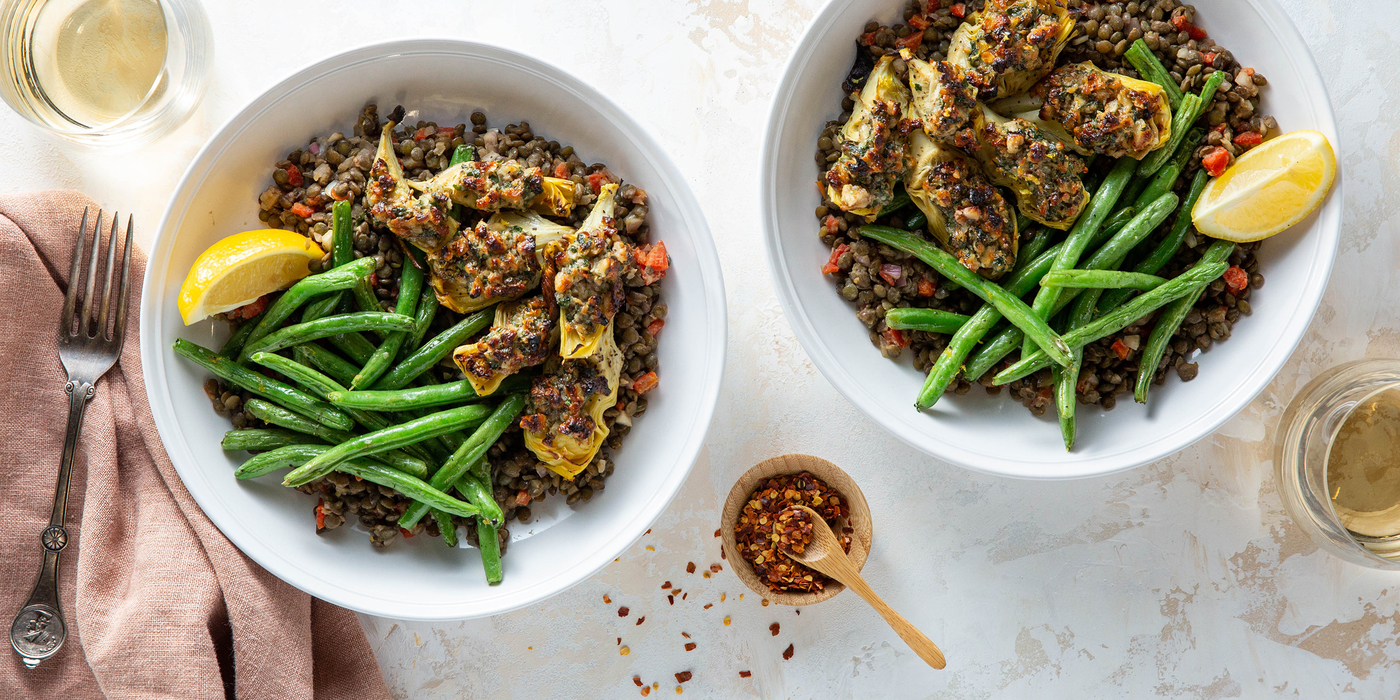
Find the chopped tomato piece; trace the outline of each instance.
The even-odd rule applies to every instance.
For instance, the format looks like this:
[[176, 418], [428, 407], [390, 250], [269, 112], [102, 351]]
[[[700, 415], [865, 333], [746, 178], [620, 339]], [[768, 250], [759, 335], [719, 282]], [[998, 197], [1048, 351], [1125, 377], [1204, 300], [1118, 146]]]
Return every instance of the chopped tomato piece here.
[[1206, 37], [1207, 33], [1186, 20], [1184, 15], [1177, 14], [1172, 17], [1171, 22], [1174, 27], [1179, 31], [1183, 31], [1187, 32], [1191, 39], [1199, 40]]
[[1220, 176], [1228, 166], [1230, 158], [1229, 154], [1224, 148], [1218, 147], [1214, 147], [1202, 157], [1202, 164], [1210, 175], [1216, 177]]
[[881, 334], [887, 341], [901, 348], [909, 346], [909, 341], [900, 330], [892, 328], [888, 328]]
[[838, 262], [841, 255], [848, 251], [849, 247], [846, 243], [842, 243], [833, 250], [828, 260], [822, 268], [823, 274], [832, 274], [841, 271]]
[[862, 34], [859, 40], [859, 43], [864, 46], [869, 46], [874, 44], [875, 38], [875, 32], [870, 32], [868, 33]]
[[426, 130], [426, 127], [418, 129], [414, 132], [413, 139], [416, 141], [421, 141], [429, 137]]
[[1263, 140], [1263, 136], [1259, 132], [1247, 131], [1234, 136], [1233, 142], [1236, 144], [1249, 147], [1258, 146]]
[[900, 266], [891, 264], [885, 264], [881, 266], [878, 275], [891, 286], [897, 286], [902, 278], [903, 274], [903, 270]]
[[923, 32], [914, 31], [905, 37], [897, 39], [895, 44], [901, 48], [912, 50], [917, 48], [922, 43], [923, 37]]
[[531, 500], [528, 490], [524, 489], [520, 489], [517, 493], [515, 497], [516, 504], [522, 506], [528, 505]]
[[927, 28], [930, 24], [927, 18], [919, 14], [914, 14], [908, 21], [909, 26], [917, 30], [921, 31]]
[[1237, 266], [1232, 266], [1224, 272], [1222, 276], [1231, 292], [1235, 293], [1244, 289], [1248, 286], [1249, 276], [1243, 269]]
[[1201, 55], [1205, 64], [1213, 63], [1214, 60], [1217, 56], [1217, 54], [1212, 52], [1206, 52]]
[[407, 529], [400, 527], [399, 529], [403, 537], [410, 538], [414, 536], [413, 532]]
[[1223, 134], [1228, 126], [1226, 123], [1222, 122], [1222, 123], [1214, 126], [1210, 128], [1211, 132]]
[[556, 165], [553, 171], [553, 176], [557, 178], [566, 179], [570, 177], [570, 170], [566, 162], [561, 162]]
[[959, 18], [963, 18], [967, 12], [964, 3], [958, 3], [951, 6], [950, 10], [952, 15]]
[[1114, 341], [1110, 348], [1120, 359], [1126, 359], [1131, 353], [1131, 349], [1120, 339]]
[[285, 169], [288, 176], [288, 184], [294, 187], [301, 187], [304, 183], [304, 179], [302, 174], [298, 167], [294, 164], [289, 164]]
[[606, 176], [599, 172], [595, 172], [587, 176], [586, 180], [592, 193], [597, 194], [601, 192], [601, 188], [607, 181]]
[[839, 219], [832, 215], [828, 214], [825, 218], [823, 222], [825, 228], [828, 233], [833, 235], [839, 232]]
[[921, 279], [918, 284], [918, 295], [925, 297], [932, 297], [936, 292], [936, 284], [927, 279]]
[[295, 202], [291, 208], [292, 213], [303, 218], [307, 218], [313, 215], [316, 212], [310, 207], [301, 202]]
[[633, 386], [633, 390], [639, 395], [644, 394], [653, 389], [658, 385], [659, 381], [654, 371], [650, 371], [635, 379]]
[[664, 243], [659, 241], [656, 244], [644, 247], [637, 251], [636, 258], [644, 283], [651, 284], [663, 278], [669, 266]]
[[324, 503], [323, 499], [317, 502], [318, 504], [315, 509], [316, 527], [318, 531], [325, 529], [325, 522], [326, 514], [323, 507]]
[[664, 320], [658, 318], [649, 323], [646, 328], [647, 332], [654, 337], [657, 337], [665, 324]]

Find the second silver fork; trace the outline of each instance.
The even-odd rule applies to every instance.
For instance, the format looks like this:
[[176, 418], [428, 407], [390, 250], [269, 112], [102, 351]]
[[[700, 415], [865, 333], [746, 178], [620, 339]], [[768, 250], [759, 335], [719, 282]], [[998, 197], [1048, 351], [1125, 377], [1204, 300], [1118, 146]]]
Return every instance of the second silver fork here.
[[105, 280], [96, 316], [93, 312], [103, 214], [99, 209], [92, 231], [88, 268], [80, 315], [77, 306], [80, 270], [88, 234], [89, 211], [85, 209], [77, 236], [58, 336], [59, 357], [68, 377], [64, 390], [69, 395], [69, 413], [55, 496], [49, 524], [41, 533], [44, 561], [31, 595], [12, 623], [9, 640], [27, 668], [33, 668], [59, 651], [66, 639], [67, 627], [62, 614], [58, 589], [58, 557], [69, 542], [65, 524], [69, 482], [86, 405], [95, 394], [95, 383], [115, 364], [121, 353], [125, 332], [129, 291], [129, 272], [132, 250], [132, 222], [129, 216], [122, 258], [118, 297], [112, 310], [112, 286], [117, 252], [118, 218], [113, 214], [106, 253]]

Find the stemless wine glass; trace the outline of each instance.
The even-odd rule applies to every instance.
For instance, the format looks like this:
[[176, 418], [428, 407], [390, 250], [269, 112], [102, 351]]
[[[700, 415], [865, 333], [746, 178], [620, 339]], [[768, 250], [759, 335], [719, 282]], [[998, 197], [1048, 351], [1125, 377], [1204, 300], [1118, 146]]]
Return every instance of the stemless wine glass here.
[[0, 84], [0, 95], [9, 106], [34, 124], [75, 142], [101, 146], [135, 145], [147, 142], [177, 127], [191, 114], [206, 90], [213, 51], [209, 23], [199, 0], [0, 0], [0, 64], [4, 74]]
[[1285, 507], [1291, 518], [1323, 549], [1350, 562], [1373, 568], [1400, 571], [1400, 535], [1373, 537], [1350, 531], [1336, 511], [1328, 482], [1328, 464], [1332, 443], [1349, 415], [1358, 407], [1387, 391], [1400, 388], [1400, 360], [1363, 360], [1337, 366], [1316, 377], [1295, 396], [1281, 418], [1275, 446], [1275, 464], [1278, 486]]

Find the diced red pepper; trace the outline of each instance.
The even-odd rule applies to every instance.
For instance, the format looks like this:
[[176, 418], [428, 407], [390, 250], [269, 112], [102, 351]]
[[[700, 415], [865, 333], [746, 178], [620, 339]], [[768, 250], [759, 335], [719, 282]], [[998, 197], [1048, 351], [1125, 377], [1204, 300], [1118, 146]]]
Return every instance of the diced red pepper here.
[[936, 292], [936, 284], [927, 279], [921, 279], [918, 284], [918, 295], [925, 297], [932, 297]]
[[1263, 142], [1263, 137], [1261, 133], [1250, 131], [1245, 131], [1235, 136], [1233, 140], [1234, 144], [1250, 147], [1256, 146]]
[[291, 208], [292, 213], [303, 218], [308, 218], [316, 212], [310, 207], [301, 202], [295, 202]]
[[524, 489], [520, 489], [517, 493], [515, 497], [516, 504], [520, 506], [524, 506], [529, 504], [531, 500], [528, 490]]
[[603, 185], [606, 184], [606, 178], [600, 171], [587, 175], [586, 180], [590, 189], [593, 194], [599, 194]]
[[561, 161], [560, 163], [556, 165], [553, 171], [553, 176], [557, 178], [566, 179], [570, 177], [570, 170], [567, 163]]
[[900, 330], [892, 328], [888, 328], [881, 334], [888, 342], [902, 348], [909, 346], [909, 341]]
[[414, 132], [413, 138], [415, 142], [424, 140], [430, 136], [427, 134], [426, 127], [418, 129]]
[[1214, 147], [1203, 156], [1202, 160], [1202, 164], [1210, 175], [1214, 177], [1220, 176], [1226, 169], [1229, 163], [1230, 155], [1223, 147]]
[[926, 17], [920, 14], [914, 14], [908, 21], [909, 26], [914, 29], [921, 31], [927, 28], [930, 24]]
[[1213, 52], [1206, 52], [1201, 55], [1205, 64], [1211, 64], [1217, 56], [1217, 54]]
[[859, 42], [862, 46], [870, 46], [874, 44], [875, 40], [875, 32], [870, 32], [861, 35]]
[[285, 169], [288, 176], [288, 184], [294, 187], [301, 187], [304, 183], [304, 179], [302, 174], [296, 164], [289, 164]]
[[316, 527], [318, 531], [325, 529], [325, 522], [326, 514], [323, 507], [324, 503], [323, 499], [317, 502], [318, 504], [315, 509]]
[[1214, 126], [1210, 128], [1210, 132], [1216, 133], [1223, 134], [1228, 127], [1226, 123], [1222, 122], [1222, 123]]
[[896, 45], [901, 48], [908, 49], [912, 51], [921, 45], [923, 38], [923, 33], [919, 31], [915, 31], [904, 37], [896, 40]]
[[1131, 349], [1120, 339], [1114, 341], [1110, 348], [1120, 359], [1126, 360], [1131, 353]]
[[1174, 27], [1179, 31], [1186, 31], [1191, 39], [1199, 40], [1204, 38], [1208, 35], [1204, 30], [1187, 21], [1183, 15], [1177, 14], [1172, 17], [1171, 22]]
[[654, 371], [650, 371], [634, 380], [633, 389], [639, 395], [644, 394], [653, 389], [658, 385], [659, 381]]
[[269, 295], [263, 295], [252, 302], [228, 312], [228, 316], [232, 318], [247, 320], [255, 317], [266, 309], [269, 303]]
[[1237, 266], [1232, 266], [1224, 272], [1222, 276], [1231, 292], [1235, 293], [1244, 289], [1248, 286], [1249, 276], [1243, 269]]
[[377, 271], [371, 273], [368, 279], [370, 284], [372, 288], [379, 286], [379, 280], [377, 276]]
[[653, 337], [657, 337], [665, 324], [664, 320], [658, 318], [649, 323], [646, 328], [647, 332]]
[[638, 251], [637, 260], [641, 268], [643, 280], [646, 284], [650, 284], [663, 278], [669, 266], [664, 242], [659, 241], [655, 244]]
[[837, 246], [832, 252], [827, 262], [822, 266], [822, 274], [832, 274], [840, 271], [838, 260], [849, 248], [848, 244], [842, 243]]
[[404, 538], [410, 538], [414, 536], [413, 532], [407, 529], [400, 527], [399, 529], [401, 533]]
[[903, 270], [900, 266], [891, 264], [885, 264], [881, 266], [878, 274], [886, 283], [892, 286], [897, 286], [902, 278], [903, 274]]
[[834, 235], [839, 233], [839, 219], [833, 215], [828, 214], [823, 221], [823, 224], [829, 234]]
[[965, 5], [962, 3], [958, 3], [951, 6], [950, 10], [952, 15], [959, 18], [965, 17], [966, 11]]

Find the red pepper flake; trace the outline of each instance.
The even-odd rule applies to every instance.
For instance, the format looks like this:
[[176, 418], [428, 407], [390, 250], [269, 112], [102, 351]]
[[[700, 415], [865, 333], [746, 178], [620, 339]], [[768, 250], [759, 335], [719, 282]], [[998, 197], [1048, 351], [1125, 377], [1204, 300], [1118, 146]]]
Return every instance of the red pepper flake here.
[[618, 617], [626, 617], [630, 611], [628, 607], [623, 606], [618, 609]]
[[1256, 146], [1263, 142], [1263, 137], [1261, 133], [1250, 131], [1246, 131], [1236, 135], [1233, 139], [1234, 144], [1250, 147]]
[[681, 632], [682, 636], [688, 639], [692, 638], [691, 637], [687, 632]]
[[794, 653], [794, 645], [790, 644], [784, 651], [782, 654], [783, 660], [789, 660], [793, 657]]
[[669, 605], [674, 605], [674, 596], [672, 595], [668, 595], [667, 597]]
[[722, 571], [722, 566], [718, 564], [712, 564], [709, 568], [710, 572], [717, 573]]
[[661, 585], [661, 589], [664, 590], [671, 588], [672, 585], [670, 581], [666, 581]]
[[647, 325], [646, 330], [653, 338], [657, 337], [665, 324], [664, 319], [657, 318]]
[[748, 678], [752, 675], [751, 671], [747, 670], [743, 670], [738, 672], [739, 677], [744, 678]]
[[672, 594], [676, 595], [680, 595], [681, 593], [681, 588], [677, 587], [676, 587], [671, 590]]
[[726, 552], [723, 546], [721, 546], [720, 553], [721, 559], [727, 559]]
[[287, 173], [288, 177], [288, 184], [294, 187], [301, 187], [304, 183], [304, 178], [298, 166], [294, 164], [290, 164], [284, 169]]
[[637, 619], [636, 626], [640, 626], [646, 620], [645, 616], [641, 616]]
[[568, 179], [570, 176], [570, 170], [567, 164], [562, 161], [556, 165], [553, 170], [553, 176], [562, 179]]
[[821, 269], [823, 274], [832, 274], [840, 271], [838, 260], [849, 248], [848, 244], [842, 243], [832, 250], [832, 252], [828, 260]]
[[1131, 353], [1131, 349], [1120, 339], [1114, 341], [1110, 348], [1120, 359], [1126, 360]]
[[769, 629], [771, 633], [771, 636], [778, 636], [780, 632], [780, 624], [777, 622], [775, 622], [770, 625]]
[[685, 671], [674, 674], [676, 678], [678, 683], [684, 683], [689, 681], [692, 677], [692, 671]]
[[721, 535], [722, 530], [720, 529], [716, 529], [713, 536], [718, 539]]
[[923, 16], [919, 14], [914, 14], [907, 22], [911, 28], [922, 31], [923, 30], [930, 26], [930, 22]]
[[619, 637], [616, 638], [617, 642], [617, 645], [620, 646], [621, 638]]
[[707, 610], [714, 606], [713, 605], [712, 603], [709, 603], [705, 605], [704, 604], [703, 609]]
[[646, 697], [650, 695], [651, 689], [649, 686], [645, 686], [641, 689], [640, 693], [642, 697]]
[[767, 599], [765, 598], [761, 600], [761, 603], [762, 607], [767, 607], [770, 603], [771, 602]]
[[607, 594], [603, 594], [603, 600], [605, 604], [609, 604], [612, 602], [610, 598]]
[[698, 646], [693, 642], [689, 642], [684, 645], [685, 651], [689, 652], [694, 650]]
[[643, 684], [639, 676], [634, 676], [632, 679], [635, 685], [639, 687], [643, 685]]
[[639, 395], [644, 394], [656, 387], [660, 383], [654, 371], [649, 371], [639, 377], [634, 381], [633, 390]]
[[966, 8], [964, 3], [958, 3], [951, 6], [950, 9], [951, 14], [956, 17], [961, 18], [965, 17], [966, 13]]
[[318, 503], [314, 510], [315, 514], [317, 531], [325, 530], [325, 523], [326, 513], [324, 509], [324, 501], [322, 498]]
[[649, 528], [644, 534], [644, 535], [648, 535], [650, 534], [652, 530]]
[[[792, 508], [796, 504], [806, 506], [834, 527], [837, 519], [849, 517], [849, 510], [840, 494], [808, 472], [796, 473], [765, 479], [749, 497], [735, 526], [735, 536], [739, 547], [738, 554], [753, 565], [754, 572], [773, 591], [821, 591], [829, 580], [820, 574], [779, 554], [779, 548], [790, 548], [800, 554], [810, 540], [812, 526], [805, 511]], [[848, 532], [837, 535], [845, 551], [849, 552], [852, 538]]]
[[1248, 285], [1249, 276], [1244, 270], [1237, 266], [1232, 266], [1224, 272], [1222, 276], [1232, 294], [1245, 289]]
[[795, 609], [795, 613], [798, 615], [800, 615], [801, 611], [800, 609]]
[[301, 202], [297, 202], [292, 205], [291, 210], [293, 214], [302, 218], [308, 218], [316, 212], [312, 208]]
[[1202, 165], [1212, 177], [1217, 177], [1224, 173], [1229, 163], [1230, 157], [1228, 151], [1221, 147], [1217, 146], [1211, 148], [1202, 158]]
[[682, 600], [685, 600], [687, 597], [688, 599], [688, 593], [686, 593], [682, 595]]
[[937, 288], [935, 283], [926, 279], [921, 279], [918, 284], [918, 294], [923, 297], [933, 297]]
[[687, 565], [686, 570], [688, 574], [693, 574], [696, 570], [696, 565], [692, 562], [688, 562]]

